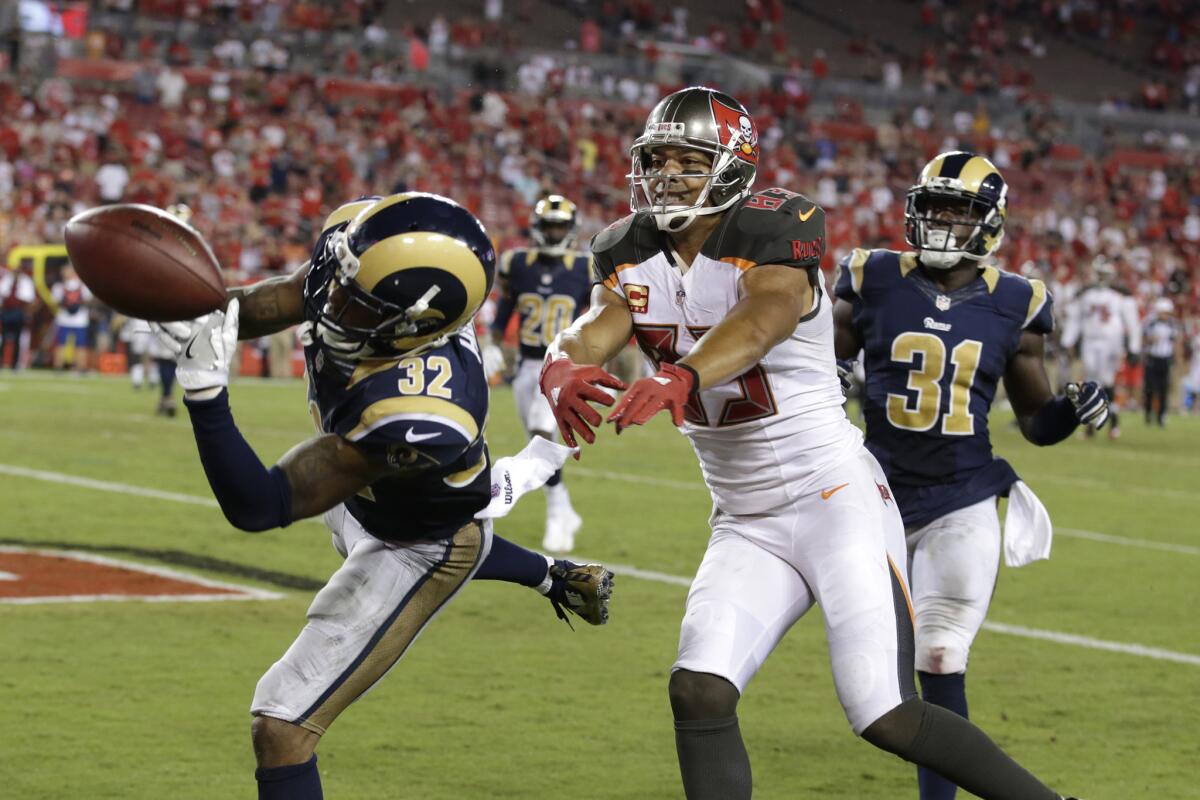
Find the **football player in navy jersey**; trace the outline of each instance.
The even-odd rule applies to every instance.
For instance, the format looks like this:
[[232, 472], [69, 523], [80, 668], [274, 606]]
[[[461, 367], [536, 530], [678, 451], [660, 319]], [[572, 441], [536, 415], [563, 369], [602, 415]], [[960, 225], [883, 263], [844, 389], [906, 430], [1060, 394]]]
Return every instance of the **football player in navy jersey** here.
[[[538, 200], [531, 215], [530, 228], [534, 247], [512, 249], [502, 254], [497, 273], [498, 304], [491, 332], [493, 348], [501, 340], [514, 310], [518, 316], [519, 357], [512, 386], [519, 417], [527, 434], [553, 440], [557, 435], [557, 427], [551, 409], [538, 390], [538, 377], [547, 346], [586, 308], [591, 289], [590, 256], [575, 249], [577, 221], [575, 204], [561, 195], [553, 194]], [[560, 469], [547, 482], [545, 487], [547, 510], [542, 547], [551, 552], [570, 552], [574, 547], [575, 537], [582, 520], [573, 508]]]
[[712, 535], [689, 594], [668, 687], [682, 782], [688, 800], [744, 800], [752, 794], [751, 771], [736, 712], [741, 695], [778, 642], [816, 603], [821, 603], [836, 692], [853, 731], [875, 746], [943, 773], [981, 797], [993, 800], [1059, 800], [1059, 796], [1009, 757], [969, 721], [917, 698], [912, 665], [912, 617], [906, 586], [904, 528], [882, 471], [845, 415], [835, 362], [831, 303], [819, 269], [825, 241], [825, 212], [805, 196], [777, 187], [751, 193], [759, 158], [758, 134], [750, 114], [735, 98], [708, 87], [691, 87], [668, 95], [654, 108], [631, 148], [631, 213], [592, 239], [596, 281], [589, 310], [554, 340], [539, 380], [566, 441], [594, 442], [601, 416], [590, 403], [613, 404], [605, 388], [625, 388], [601, 367], [634, 335], [658, 372], [631, 384], [608, 418], [618, 433], [632, 431], [665, 410], [691, 441], [713, 498]]
[[[490, 459], [484, 434], [489, 392], [470, 322], [491, 287], [496, 256], [483, 226], [464, 208], [438, 195], [413, 193], [366, 199], [341, 207], [329, 218], [309, 265], [290, 276], [234, 290], [227, 309], [190, 323], [166, 323], [159, 334], [177, 356], [178, 373], [204, 469], [223, 512], [238, 529], [258, 532], [322, 513], [344, 562], [308, 608], [308, 623], [285, 655], [259, 680], [251, 709], [259, 798], [271, 800], [309, 800], [322, 797], [314, 750], [321, 736], [344, 709], [386, 674], [440, 609], [473, 577], [507, 580], [538, 588], [564, 619], [564, 607], [594, 625], [605, 622], [612, 575], [604, 567], [551, 560], [494, 536], [490, 521], [475, 518], [491, 501]], [[257, 336], [301, 322], [309, 382], [309, 406], [319, 434], [295, 446], [268, 470], [236, 429], [228, 401], [228, 369], [239, 336]]]
[[[982, 624], [995, 585], [1001, 546], [996, 498], [1011, 494], [1006, 551], [1030, 537], [1032, 554], [1008, 553], [1011, 563], [1018, 564], [1049, 555], [1049, 518], [1006, 461], [992, 455], [987, 418], [998, 385], [1002, 380], [1023, 435], [1037, 446], [1063, 441], [1080, 424], [1104, 424], [1108, 403], [1097, 384], [1068, 385], [1065, 396], [1054, 397], [1044, 367], [1044, 339], [1053, 330], [1052, 299], [1042, 281], [1000, 271], [985, 261], [1001, 244], [1007, 212], [1007, 185], [990, 160], [969, 152], [946, 152], [929, 162], [906, 197], [906, 240], [915, 251], [855, 250], [841, 262], [835, 292], [836, 353], [839, 359], [853, 359], [863, 350], [865, 367], [863, 399], [867, 446], [883, 467], [905, 525], [913, 603], [916, 612], [915, 661], [925, 700], [967, 717], [964, 679], [970, 645]], [[952, 800], [956, 785], [930, 769], [918, 768], [921, 800]], [[1014, 506], [1033, 509], [1030, 521], [1015, 524]]]

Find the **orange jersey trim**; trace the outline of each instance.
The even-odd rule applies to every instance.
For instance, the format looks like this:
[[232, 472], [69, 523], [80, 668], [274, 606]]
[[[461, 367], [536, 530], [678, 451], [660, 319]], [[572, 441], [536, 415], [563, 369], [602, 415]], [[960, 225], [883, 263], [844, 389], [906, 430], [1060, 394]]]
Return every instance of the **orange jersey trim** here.
[[613, 273], [602, 281], [602, 284], [615, 291], [619, 283], [618, 274], [622, 271], [639, 266], [641, 265], [637, 263], [625, 263], [615, 267]]
[[909, 613], [910, 619], [915, 625], [915, 615], [907, 586], [901, 574], [889, 555], [888, 558], [888, 563], [896, 578], [901, 588], [905, 598]]
[[746, 271], [758, 265], [757, 263], [750, 260], [732, 256], [728, 256], [720, 259], [721, 262], [729, 264], [742, 271]]

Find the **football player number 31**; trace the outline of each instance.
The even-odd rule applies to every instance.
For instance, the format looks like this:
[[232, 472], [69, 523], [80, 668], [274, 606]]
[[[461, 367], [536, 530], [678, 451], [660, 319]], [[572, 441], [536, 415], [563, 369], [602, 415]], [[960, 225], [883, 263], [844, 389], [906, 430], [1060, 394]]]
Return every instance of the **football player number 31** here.
[[[917, 431], [928, 431], [936, 424], [941, 408], [941, 382], [947, 366], [946, 347], [941, 339], [928, 333], [905, 332], [892, 342], [891, 359], [898, 363], [915, 365], [908, 373], [907, 389], [915, 393], [915, 403], [910, 402], [910, 397], [889, 392], [886, 407], [888, 420], [896, 428]], [[941, 417], [941, 432], [946, 435], [973, 435], [974, 419], [969, 410], [970, 393], [982, 351], [982, 341], [966, 339], [951, 349], [949, 361], [954, 370], [950, 388], [949, 411]], [[916, 365], [918, 355], [921, 363]]]
[[531, 347], [548, 347], [561, 331], [566, 329], [573, 321], [575, 309], [575, 300], [567, 295], [553, 294], [545, 298], [535, 293], [522, 293], [517, 300], [521, 320], [520, 333], [521, 344]]

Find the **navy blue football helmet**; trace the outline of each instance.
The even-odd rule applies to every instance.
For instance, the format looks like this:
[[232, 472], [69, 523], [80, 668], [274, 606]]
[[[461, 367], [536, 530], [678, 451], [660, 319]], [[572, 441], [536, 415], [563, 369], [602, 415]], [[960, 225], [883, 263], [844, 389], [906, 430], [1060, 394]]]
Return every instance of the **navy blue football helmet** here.
[[351, 362], [397, 358], [436, 346], [469, 323], [490, 292], [495, 274], [495, 249], [484, 227], [469, 211], [446, 197], [424, 193], [403, 193], [380, 198], [370, 198], [343, 206], [327, 220], [306, 284], [307, 319], [314, 322], [313, 335], [335, 359]]

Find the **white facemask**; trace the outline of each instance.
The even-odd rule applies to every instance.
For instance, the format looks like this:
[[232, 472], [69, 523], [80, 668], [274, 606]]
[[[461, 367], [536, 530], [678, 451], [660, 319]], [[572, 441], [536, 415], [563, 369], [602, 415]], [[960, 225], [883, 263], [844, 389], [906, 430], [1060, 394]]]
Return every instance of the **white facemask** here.
[[927, 232], [925, 239], [931, 249], [921, 249], [920, 254], [920, 260], [923, 265], [935, 269], [948, 269], [956, 265], [963, 258], [963, 253], [957, 249], [957, 243], [953, 234], [943, 229], [938, 229]]

